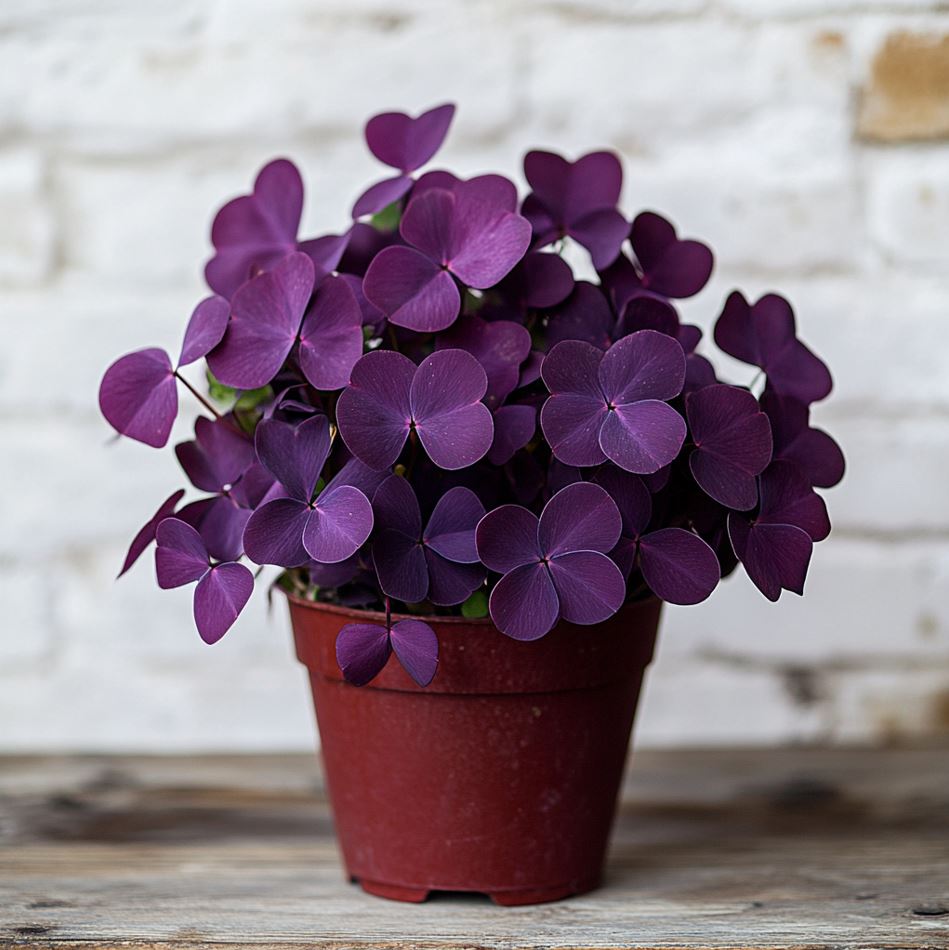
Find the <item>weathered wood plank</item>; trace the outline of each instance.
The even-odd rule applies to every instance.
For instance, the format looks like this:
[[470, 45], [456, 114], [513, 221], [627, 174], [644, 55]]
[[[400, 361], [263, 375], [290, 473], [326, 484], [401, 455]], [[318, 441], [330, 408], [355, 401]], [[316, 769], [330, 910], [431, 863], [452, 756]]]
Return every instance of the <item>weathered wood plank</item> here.
[[942, 948], [949, 946], [949, 755], [945, 746], [878, 751], [802, 749], [769, 751], [642, 752], [636, 755], [611, 852], [606, 886], [594, 894], [547, 906], [501, 909], [475, 896], [442, 896], [417, 907], [370, 898], [342, 879], [317, 763], [302, 756], [130, 757], [25, 757], [0, 759], [0, 946], [199, 948], [211, 946], [445, 948], [595, 947]]

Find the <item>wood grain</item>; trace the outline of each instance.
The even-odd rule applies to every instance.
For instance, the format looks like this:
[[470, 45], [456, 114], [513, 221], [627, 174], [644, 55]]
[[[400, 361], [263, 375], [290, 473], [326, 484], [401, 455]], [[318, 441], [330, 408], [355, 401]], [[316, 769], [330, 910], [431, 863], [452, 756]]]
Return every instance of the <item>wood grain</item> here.
[[879, 750], [808, 749], [637, 753], [625, 790], [604, 889], [558, 904], [504, 910], [477, 896], [443, 895], [417, 907], [371, 898], [342, 879], [317, 762], [304, 756], [106, 757], [23, 757], [0, 759], [0, 946], [163, 948], [178, 950], [216, 946], [436, 948], [690, 947], [703, 948], [949, 948], [949, 749], [937, 747]]

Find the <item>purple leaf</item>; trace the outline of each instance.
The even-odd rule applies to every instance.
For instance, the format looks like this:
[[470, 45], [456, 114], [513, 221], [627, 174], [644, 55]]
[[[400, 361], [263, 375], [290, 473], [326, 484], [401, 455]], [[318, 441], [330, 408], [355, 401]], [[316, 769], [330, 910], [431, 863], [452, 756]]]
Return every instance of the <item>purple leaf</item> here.
[[533, 150], [524, 159], [524, 172], [533, 192], [524, 202], [522, 212], [532, 225], [538, 247], [548, 244], [564, 236], [571, 236], [590, 251], [596, 269], [607, 267], [617, 256], [628, 231], [628, 225], [616, 209], [622, 184], [622, 170], [617, 156], [608, 152], [589, 153], [571, 164], [557, 154]]
[[714, 334], [717, 345], [725, 352], [743, 362], [758, 366], [767, 374], [769, 388], [783, 396], [788, 396], [808, 404], [823, 399], [830, 393], [833, 383], [827, 366], [796, 337], [796, 324], [790, 304], [777, 294], [767, 294], [752, 305], [737, 291], [730, 294], [716, 323]]
[[156, 571], [159, 587], [166, 589], [174, 588], [198, 581], [208, 570], [210, 565], [207, 551], [199, 534], [192, 526], [177, 518], [171, 517], [163, 519], [156, 531]]
[[381, 162], [406, 174], [415, 170], [429, 162], [441, 146], [450, 126], [455, 110], [454, 104], [446, 104], [427, 111], [414, 118], [399, 112], [384, 113], [375, 116], [368, 121], [365, 131], [366, 140], [372, 154]]
[[212, 290], [228, 299], [248, 279], [255, 268], [268, 269], [296, 249], [296, 235], [302, 210], [303, 186], [299, 172], [289, 160], [280, 159], [267, 164], [256, 177], [252, 195], [238, 197], [222, 207], [213, 221], [211, 236], [217, 254], [206, 264], [205, 277]]
[[246, 604], [253, 591], [254, 579], [248, 568], [242, 564], [231, 562], [214, 566], [199, 580], [194, 593], [193, 609], [197, 628], [202, 639], [209, 644], [219, 641], [232, 625]]
[[664, 601], [675, 604], [688, 605], [699, 603], [709, 596], [720, 580], [721, 572], [718, 559], [711, 547], [697, 535], [682, 528], [670, 527], [649, 533], [641, 538], [639, 544], [639, 562], [643, 577], [653, 592]]
[[537, 413], [535, 407], [528, 405], [511, 404], [502, 406], [494, 412], [494, 438], [486, 459], [493, 465], [498, 466], [507, 464], [516, 452], [528, 444], [534, 436], [537, 423]]
[[487, 389], [487, 376], [477, 360], [467, 352], [455, 349], [436, 351], [420, 364], [411, 383], [409, 400], [412, 420], [421, 443], [434, 463], [441, 468], [451, 470], [464, 468], [475, 463], [486, 454], [493, 441], [493, 423], [490, 410], [480, 402]]
[[533, 640], [544, 636], [556, 624], [560, 609], [558, 595], [549, 571], [543, 564], [538, 561], [516, 567], [508, 572], [497, 582], [489, 598], [489, 607], [491, 618], [500, 631], [513, 639], [522, 640]]
[[431, 189], [414, 198], [410, 203], [400, 223], [401, 234], [407, 242], [417, 248], [436, 264], [456, 275], [465, 285], [479, 289], [490, 287], [506, 276], [526, 252], [530, 241], [530, 226], [522, 217], [505, 209], [493, 200], [485, 200], [485, 188], [476, 180], [461, 183], [453, 190]]
[[314, 267], [315, 280], [316, 284], [338, 267], [348, 247], [351, 236], [351, 230], [339, 235], [329, 234], [300, 242], [297, 249], [309, 257]]
[[368, 538], [373, 526], [373, 516], [372, 507], [367, 497], [359, 489], [346, 485], [340, 485], [324, 490], [312, 505], [303, 532], [303, 545], [313, 559], [323, 563], [335, 563], [347, 559], [359, 549]]
[[550, 308], [564, 301], [574, 288], [574, 279], [570, 267], [559, 254], [536, 251], [528, 253], [502, 281], [497, 290], [518, 310]]
[[288, 568], [303, 566], [310, 560], [310, 556], [303, 544], [303, 533], [310, 517], [310, 507], [304, 502], [289, 497], [266, 502], [254, 511], [246, 525], [243, 538], [244, 551], [251, 560], [258, 564], [273, 564]]
[[253, 443], [237, 429], [233, 420], [226, 418], [213, 421], [205, 417], [199, 417], [195, 424], [195, 440], [180, 443], [175, 446], [175, 453], [184, 471], [193, 485], [203, 491], [218, 493], [237, 482], [254, 461], [256, 457]]
[[256, 389], [268, 384], [278, 372], [295, 342], [313, 287], [315, 276], [312, 261], [303, 253], [293, 253], [271, 271], [262, 274], [247, 283], [233, 296], [231, 319], [222, 342], [208, 356], [208, 364], [217, 379], [225, 385], [240, 389]]
[[260, 461], [286, 489], [291, 497], [300, 501], [309, 502], [330, 451], [329, 420], [320, 413], [296, 425], [274, 419], [264, 420], [258, 424], [255, 436], [256, 451]]
[[373, 351], [360, 358], [353, 368], [350, 384], [340, 395], [337, 405], [337, 420], [341, 437], [350, 451], [368, 467], [378, 470], [387, 469], [397, 460], [410, 431], [412, 416], [409, 396], [416, 369], [415, 364], [402, 354], [391, 351]]
[[542, 555], [538, 540], [538, 517], [520, 505], [504, 505], [486, 514], [476, 526], [476, 544], [481, 561], [490, 570], [505, 574], [522, 565], [541, 561]]
[[362, 287], [368, 300], [393, 324], [421, 332], [436, 332], [449, 326], [457, 317], [461, 304], [461, 297], [454, 280], [450, 274], [424, 254], [410, 247], [394, 246], [383, 249], [370, 264]]
[[487, 388], [484, 401], [491, 410], [497, 408], [518, 385], [520, 367], [531, 351], [531, 335], [521, 324], [503, 320], [488, 322], [476, 315], [468, 315], [463, 317], [437, 339], [436, 349], [461, 349], [473, 355], [481, 365], [487, 375]]
[[429, 584], [428, 599], [434, 604], [440, 606], [454, 606], [462, 603], [469, 598], [472, 593], [484, 583], [486, 573], [484, 568], [479, 564], [457, 563], [442, 557], [426, 545], [425, 555], [429, 576]]
[[578, 550], [550, 558], [549, 569], [559, 600], [561, 616], [569, 622], [584, 625], [600, 623], [614, 614], [623, 604], [626, 594], [626, 582], [616, 564], [604, 554], [589, 550]]
[[252, 512], [248, 509], [240, 507], [232, 497], [219, 496], [212, 499], [198, 527], [202, 540], [212, 558], [225, 561], [238, 560], [243, 553], [243, 534], [248, 520]]
[[802, 595], [813, 546], [813, 542], [805, 531], [792, 525], [782, 524], [753, 524], [733, 511], [728, 518], [729, 536], [736, 555], [743, 565], [749, 577], [762, 593], [773, 602], [778, 600], [783, 588]]
[[773, 392], [766, 391], [760, 398], [761, 407], [770, 418], [774, 440], [774, 458], [796, 463], [813, 486], [828, 488], [838, 484], [844, 476], [845, 462], [841, 449], [831, 436], [822, 430], [810, 427], [808, 405], [790, 397], [782, 397]]
[[581, 340], [605, 350], [611, 345], [615, 320], [608, 301], [599, 287], [585, 281], [578, 281], [569, 297], [549, 316], [546, 339], [549, 350], [564, 340]]
[[134, 352], [120, 358], [106, 370], [99, 389], [99, 404], [102, 414], [115, 430], [121, 434], [156, 448], [162, 447], [167, 443], [178, 409], [176, 381], [170, 359], [164, 349], [150, 348]]
[[135, 536], [129, 548], [118, 577], [123, 576], [134, 564], [148, 546], [155, 539], [155, 535], [158, 524], [173, 514], [176, 506], [184, 495], [184, 490], [178, 490], [168, 497], [159, 507], [155, 513], [143, 526]]
[[713, 255], [706, 245], [693, 240], [679, 240], [670, 222], [653, 212], [642, 212], [633, 222], [630, 234], [630, 240], [641, 269], [640, 283], [643, 289], [657, 293], [664, 297], [685, 298], [693, 296], [703, 288], [710, 277], [713, 265]]
[[816, 542], [825, 539], [830, 532], [830, 525], [824, 501], [812, 488], [797, 466], [790, 462], [779, 461], [771, 464], [760, 478], [760, 509], [756, 519], [757, 523], [790, 524], [802, 529]]
[[355, 202], [351, 214], [354, 219], [369, 215], [377, 214], [390, 205], [403, 197], [411, 188], [413, 183], [411, 177], [407, 175], [400, 175], [373, 183]]
[[386, 666], [391, 650], [389, 634], [385, 627], [375, 624], [349, 623], [340, 630], [336, 643], [336, 651], [337, 661], [346, 681], [356, 686], [362, 686], [368, 683]]
[[591, 344], [568, 340], [555, 345], [545, 360], [541, 372], [551, 395], [542, 408], [541, 426], [555, 456], [568, 465], [583, 466], [596, 465], [607, 457], [629, 471], [644, 474], [655, 472], [676, 458], [686, 435], [685, 422], [677, 412], [660, 400], [674, 398], [681, 390], [685, 375], [685, 357], [680, 345], [668, 336], [645, 329], [619, 340], [604, 354]]
[[677, 312], [668, 301], [654, 296], [644, 294], [635, 296], [626, 303], [615, 334], [618, 338], [643, 329], [651, 329], [678, 339], [684, 350], [686, 346], [680, 336], [680, 324]]
[[222, 296], [212, 296], [201, 301], [194, 310], [187, 326], [178, 363], [179, 367], [188, 365], [205, 356], [220, 343], [227, 328], [230, 312], [230, 303]]
[[431, 627], [423, 621], [412, 619], [403, 619], [393, 624], [389, 637], [392, 648], [403, 667], [420, 687], [427, 687], [434, 677], [437, 670], [438, 660], [438, 639]]
[[373, 542], [372, 557], [380, 588], [385, 595], [410, 604], [425, 601], [429, 587], [429, 572], [423, 547], [417, 537], [412, 537], [395, 530], [385, 529], [378, 532]]
[[605, 553], [611, 550], [619, 538], [622, 526], [619, 510], [607, 492], [601, 486], [588, 482], [578, 482], [564, 488], [553, 496], [543, 509], [538, 525], [538, 542], [542, 551], [549, 557], [555, 557], [568, 552], [589, 551]]
[[345, 280], [340, 277], [328, 277], [320, 285], [302, 323], [299, 352], [300, 368], [311, 385], [320, 390], [337, 390], [348, 384], [353, 366], [363, 353], [362, 315], [355, 296]]
[[761, 411], [754, 396], [746, 390], [726, 385], [713, 385], [691, 394], [686, 398], [686, 412], [695, 448], [689, 457], [690, 469], [700, 487], [711, 497], [726, 507], [738, 510], [748, 510], [754, 507], [758, 499], [756, 476], [762, 472], [771, 460], [772, 448], [771, 428], [767, 416]]
[[625, 337], [612, 345], [602, 358], [599, 369], [599, 379], [606, 398], [617, 405], [628, 404], [641, 400], [670, 400], [681, 393], [685, 372], [684, 353], [680, 344], [664, 334], [651, 330], [642, 330]]
[[424, 533], [424, 544], [443, 558], [459, 564], [477, 564], [479, 560], [475, 536], [477, 525], [486, 513], [483, 504], [475, 493], [461, 485], [448, 490], [438, 501], [430, 517]]

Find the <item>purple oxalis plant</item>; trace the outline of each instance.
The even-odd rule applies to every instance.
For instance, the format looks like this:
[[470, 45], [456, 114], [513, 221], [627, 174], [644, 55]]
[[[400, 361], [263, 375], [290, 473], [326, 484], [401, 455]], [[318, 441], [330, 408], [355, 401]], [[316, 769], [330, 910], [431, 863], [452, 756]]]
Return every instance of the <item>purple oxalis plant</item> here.
[[[844, 456], [829, 434], [811, 425], [811, 405], [829, 396], [833, 384], [827, 367], [799, 338], [792, 306], [773, 292], [752, 303], [736, 290], [725, 299], [712, 336], [722, 351], [758, 372], [746, 385], [720, 381], [704, 347], [701, 327], [680, 320], [678, 301], [698, 294], [712, 275], [712, 252], [652, 210], [628, 219], [619, 207], [623, 171], [616, 155], [601, 150], [573, 161], [548, 151], [529, 152], [523, 169], [531, 191], [519, 201], [515, 184], [495, 173], [464, 180], [440, 168], [418, 174], [436, 156], [454, 118], [454, 105], [442, 105], [414, 117], [396, 112], [376, 116], [365, 126], [368, 149], [393, 172], [359, 195], [346, 228], [302, 239], [303, 180], [292, 162], [280, 158], [261, 169], [250, 193], [225, 203], [214, 220], [205, 275], [211, 292], [191, 313], [177, 359], [155, 346], [123, 356], [107, 369], [99, 391], [100, 410], [117, 433], [156, 448], [168, 443], [179, 411], [179, 386], [201, 407], [192, 436], [174, 447], [194, 497], [177, 488], [160, 504], [130, 544], [121, 574], [153, 543], [159, 586], [194, 585], [194, 615], [201, 638], [213, 644], [234, 624], [266, 565], [277, 567], [275, 581], [293, 597], [379, 611], [341, 629], [337, 659], [347, 681], [365, 685], [394, 659], [422, 687], [438, 672], [438, 638], [429, 621], [441, 615], [491, 619], [502, 635], [535, 640], [560, 623], [599, 624], [633, 601], [653, 596], [677, 605], [702, 602], [739, 563], [766, 598], [802, 592], [814, 545], [831, 531], [821, 490], [844, 477]], [[573, 241], [588, 257], [580, 280], [561, 253]], [[204, 359], [205, 379], [196, 382], [193, 365]]]

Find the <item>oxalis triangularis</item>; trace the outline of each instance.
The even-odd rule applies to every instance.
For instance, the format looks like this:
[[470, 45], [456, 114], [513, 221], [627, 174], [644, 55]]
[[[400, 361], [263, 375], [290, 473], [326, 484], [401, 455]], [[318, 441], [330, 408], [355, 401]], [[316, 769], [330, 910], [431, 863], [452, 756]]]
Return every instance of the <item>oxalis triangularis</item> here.
[[[401, 614], [487, 616], [503, 634], [523, 641], [541, 638], [561, 619], [580, 625], [601, 623], [627, 602], [653, 596], [674, 604], [700, 603], [739, 563], [766, 598], [802, 592], [813, 546], [831, 530], [825, 506], [815, 489], [832, 487], [843, 477], [844, 459], [832, 437], [809, 424], [809, 406], [829, 395], [833, 383], [825, 364], [798, 339], [791, 305], [775, 293], [751, 302], [736, 290], [727, 297], [714, 324], [714, 342], [727, 354], [760, 370], [748, 387], [722, 382], [701, 347], [702, 331], [681, 321], [674, 301], [698, 294], [710, 277], [714, 258], [705, 243], [679, 237], [671, 222], [648, 210], [628, 221], [618, 207], [623, 173], [617, 156], [602, 150], [571, 161], [551, 152], [531, 151], [523, 162], [530, 191], [521, 202], [513, 182], [495, 173], [462, 179], [443, 169], [424, 172], [448, 133], [455, 107], [446, 104], [413, 118], [399, 112], [374, 116], [365, 127], [369, 151], [394, 172], [361, 194], [343, 232], [299, 240], [303, 187], [298, 169], [284, 158], [263, 167], [251, 192], [222, 206], [210, 231], [215, 253], [204, 270], [212, 295], [198, 303], [187, 326], [177, 364], [155, 347], [125, 355], [106, 370], [99, 396], [102, 413], [120, 434], [158, 448], [166, 445], [177, 414], [179, 383], [202, 405], [193, 438], [174, 447], [182, 469], [201, 497], [183, 504], [184, 490], [175, 491], [135, 537], [122, 573], [155, 541], [158, 584], [164, 588], [194, 583], [194, 614], [200, 636], [213, 643], [228, 630], [252, 594], [255, 576], [246, 563], [281, 567], [280, 584], [310, 599], [386, 611], [386, 624], [348, 623], [337, 639], [337, 658], [348, 681], [366, 684], [394, 654], [417, 683], [427, 685], [437, 672], [437, 637], [421, 618], [390, 622], [393, 603]], [[595, 280], [577, 279], [562, 252], [571, 243], [583, 251]], [[206, 359], [208, 396], [187, 381], [179, 369]]]

